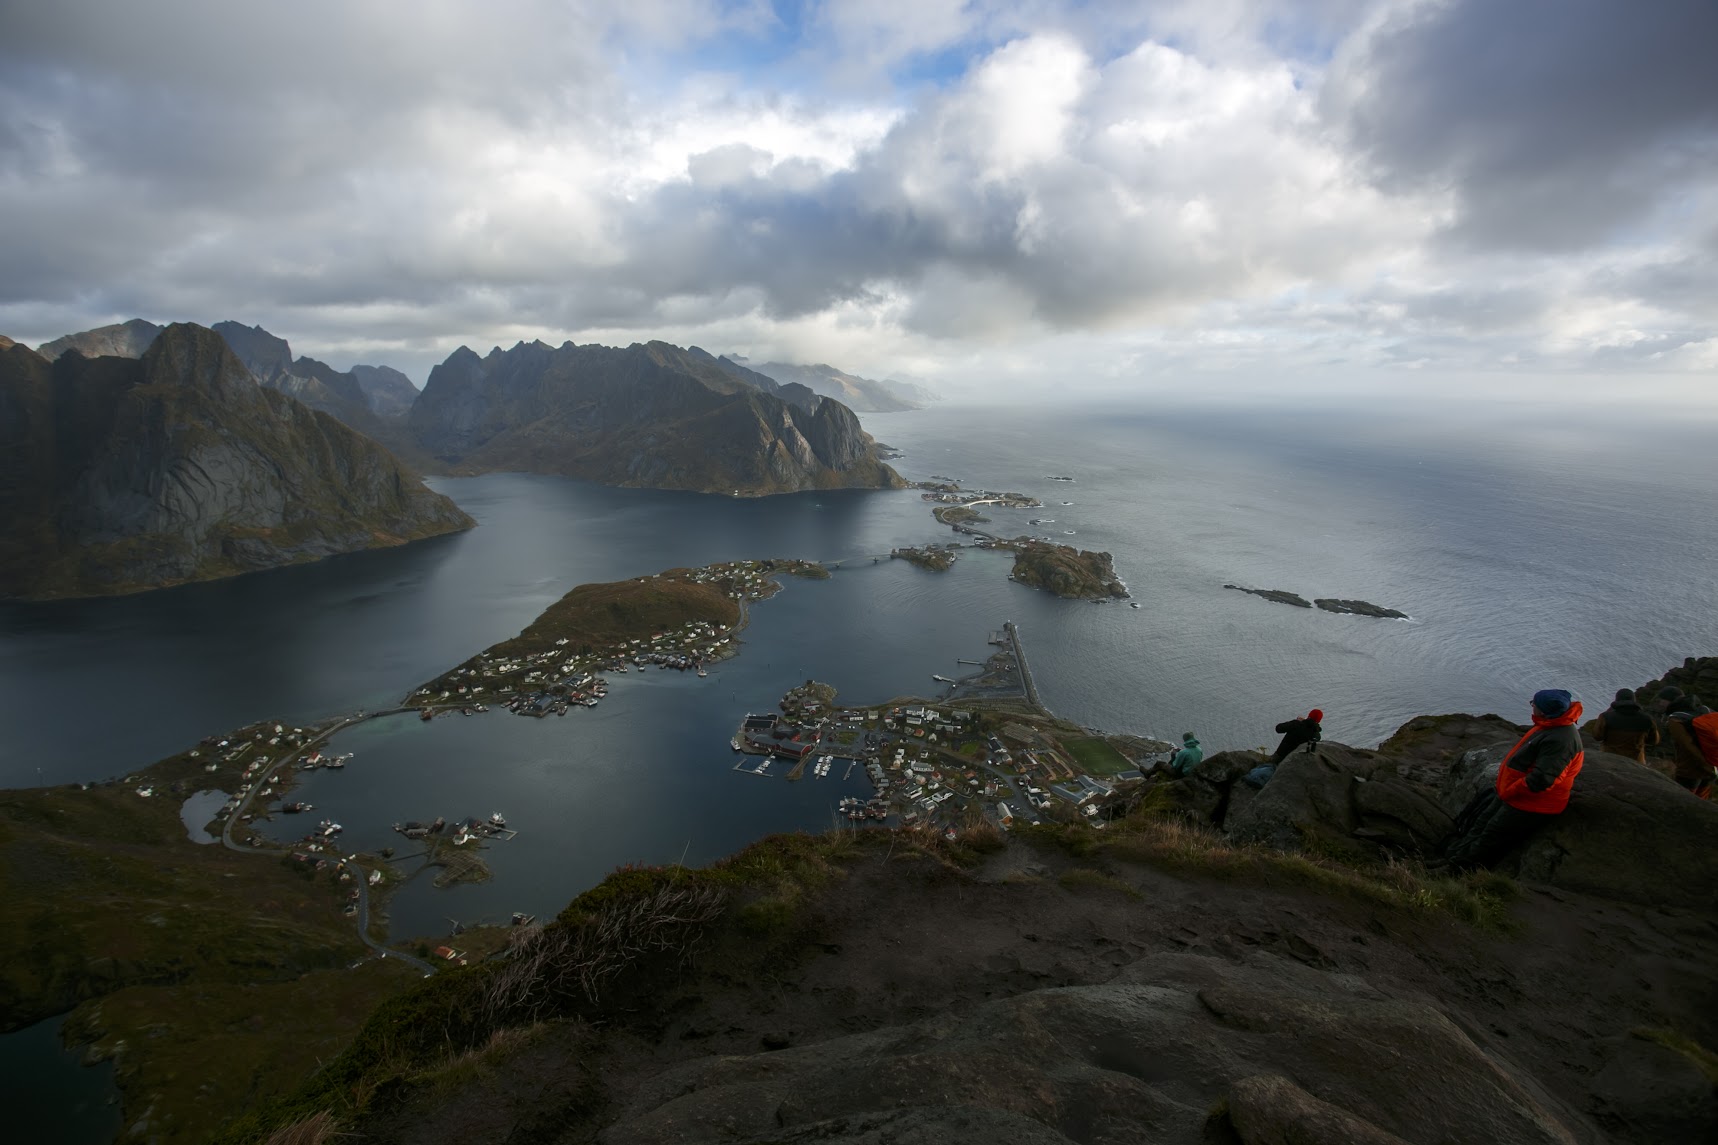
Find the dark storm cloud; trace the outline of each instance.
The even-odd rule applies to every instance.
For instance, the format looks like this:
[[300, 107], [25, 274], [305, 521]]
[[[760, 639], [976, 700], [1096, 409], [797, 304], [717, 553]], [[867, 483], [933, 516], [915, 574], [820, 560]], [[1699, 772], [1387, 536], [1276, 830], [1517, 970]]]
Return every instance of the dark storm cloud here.
[[1718, 4], [1710, 0], [1457, 0], [1409, 6], [1362, 41], [1338, 65], [1328, 89], [1329, 102], [1386, 187], [1453, 189], [1460, 209], [1452, 235], [1477, 246], [1560, 250], [1598, 245], [1626, 226], [1647, 222], [1655, 210], [1691, 185], [1711, 182], [1718, 167]]

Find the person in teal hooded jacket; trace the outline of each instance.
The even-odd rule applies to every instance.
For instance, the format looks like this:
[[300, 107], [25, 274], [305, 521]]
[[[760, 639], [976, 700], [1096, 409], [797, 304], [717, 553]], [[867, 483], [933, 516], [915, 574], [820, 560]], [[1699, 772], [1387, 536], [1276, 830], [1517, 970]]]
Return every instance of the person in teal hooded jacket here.
[[1182, 777], [1188, 774], [1203, 758], [1201, 745], [1192, 732], [1183, 733], [1183, 746], [1173, 757], [1169, 764], [1172, 774], [1177, 777]]

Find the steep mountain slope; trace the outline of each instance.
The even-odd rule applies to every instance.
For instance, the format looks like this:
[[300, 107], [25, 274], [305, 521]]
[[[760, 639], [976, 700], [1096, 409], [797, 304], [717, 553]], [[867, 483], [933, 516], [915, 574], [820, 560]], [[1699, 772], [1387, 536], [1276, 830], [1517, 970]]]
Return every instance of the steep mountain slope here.
[[164, 328], [142, 319], [132, 319], [127, 322], [69, 334], [40, 346], [37, 351], [51, 362], [69, 350], [75, 349], [87, 357], [111, 356], [140, 358]]
[[859, 412], [896, 412], [922, 408], [930, 396], [919, 387], [897, 382], [873, 380], [853, 375], [824, 363], [810, 365], [770, 362], [752, 368], [784, 385], [797, 383], [821, 395], [835, 398]]
[[563, 474], [614, 484], [728, 493], [764, 494], [814, 488], [900, 486], [900, 478], [876, 456], [874, 443], [850, 410], [836, 401], [819, 401], [814, 412], [758, 383], [752, 372], [728, 360], [658, 342], [620, 348], [529, 343], [482, 357], [463, 346], [433, 371], [408, 420], [417, 442], [441, 463], [462, 472], [508, 469]]
[[0, 348], [0, 595], [38, 598], [118, 593], [229, 575], [456, 531], [474, 523], [451, 502], [428, 489], [377, 443], [282, 393], [261, 387], [219, 334], [193, 324], [167, 326], [140, 359], [64, 353], [53, 362], [17, 344]]

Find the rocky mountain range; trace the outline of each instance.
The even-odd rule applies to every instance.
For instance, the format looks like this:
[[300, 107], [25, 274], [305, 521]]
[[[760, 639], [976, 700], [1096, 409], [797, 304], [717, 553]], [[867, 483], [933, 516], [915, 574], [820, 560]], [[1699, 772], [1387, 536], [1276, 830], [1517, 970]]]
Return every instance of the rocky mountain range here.
[[[408, 411], [418, 392], [405, 375], [389, 367], [360, 365], [345, 373], [310, 357], [293, 358], [289, 343], [261, 327], [223, 320], [212, 325], [260, 384], [284, 392], [372, 436], [386, 436], [388, 419], [397, 419]], [[146, 320], [134, 319], [126, 322], [70, 334], [39, 346], [37, 351], [52, 362], [73, 348], [87, 358], [106, 356], [141, 358], [165, 328]]]
[[749, 368], [783, 385], [798, 384], [820, 395], [834, 398], [857, 412], [894, 412], [920, 409], [935, 396], [917, 384], [889, 380], [881, 381], [860, 377], [823, 363], [810, 365], [776, 362], [768, 362]]
[[729, 359], [656, 341], [622, 348], [566, 343], [556, 348], [538, 341], [480, 356], [464, 346], [433, 370], [407, 421], [414, 440], [438, 465], [460, 473], [502, 470], [563, 474], [618, 485], [754, 495], [820, 488], [890, 488], [903, 484], [877, 456], [875, 443], [849, 408], [794, 384], [782, 385]]
[[[841, 397], [851, 396], [863, 410], [910, 408], [885, 385], [827, 367], [781, 366], [781, 379], [703, 350], [654, 342], [622, 348], [524, 343], [480, 357], [463, 346], [434, 370], [422, 395], [404, 374], [384, 366], [358, 365], [345, 372], [310, 357], [294, 357], [287, 341], [260, 327], [225, 320], [212, 326], [259, 385], [286, 394], [375, 440], [419, 471], [469, 474], [497, 469], [562, 474], [612, 484], [753, 495], [819, 488], [887, 488], [901, 484]], [[39, 348], [50, 361], [75, 348], [85, 357], [141, 358], [164, 328], [136, 319], [62, 337]]]
[[[7, 340], [0, 348], [0, 596], [39, 598], [115, 593], [220, 577], [461, 530], [474, 523], [449, 500], [431, 491], [379, 444], [280, 389], [262, 386], [221, 333], [186, 323], [150, 331], [146, 322], [61, 339], [53, 359]], [[149, 338], [142, 355], [85, 356], [84, 350], [128, 349]], [[254, 352], [270, 352], [266, 333], [255, 331]]]

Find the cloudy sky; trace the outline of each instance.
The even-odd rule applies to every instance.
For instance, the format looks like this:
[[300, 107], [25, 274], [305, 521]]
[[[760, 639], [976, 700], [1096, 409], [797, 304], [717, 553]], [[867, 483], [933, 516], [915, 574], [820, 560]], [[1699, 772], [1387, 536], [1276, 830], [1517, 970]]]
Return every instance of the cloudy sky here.
[[1544, 383], [1601, 400], [1656, 390], [1718, 401], [1718, 4], [1711, 0], [1104, 0], [486, 0], [305, 0], [267, 5], [215, 0], [5, 0], [0, 71], [0, 332], [31, 343], [123, 318], [259, 323], [333, 364], [393, 363], [419, 380], [456, 345], [661, 339], [764, 358], [831, 361], [859, 373], [917, 375], [958, 394], [1012, 389], [1339, 388], [1488, 392]]

